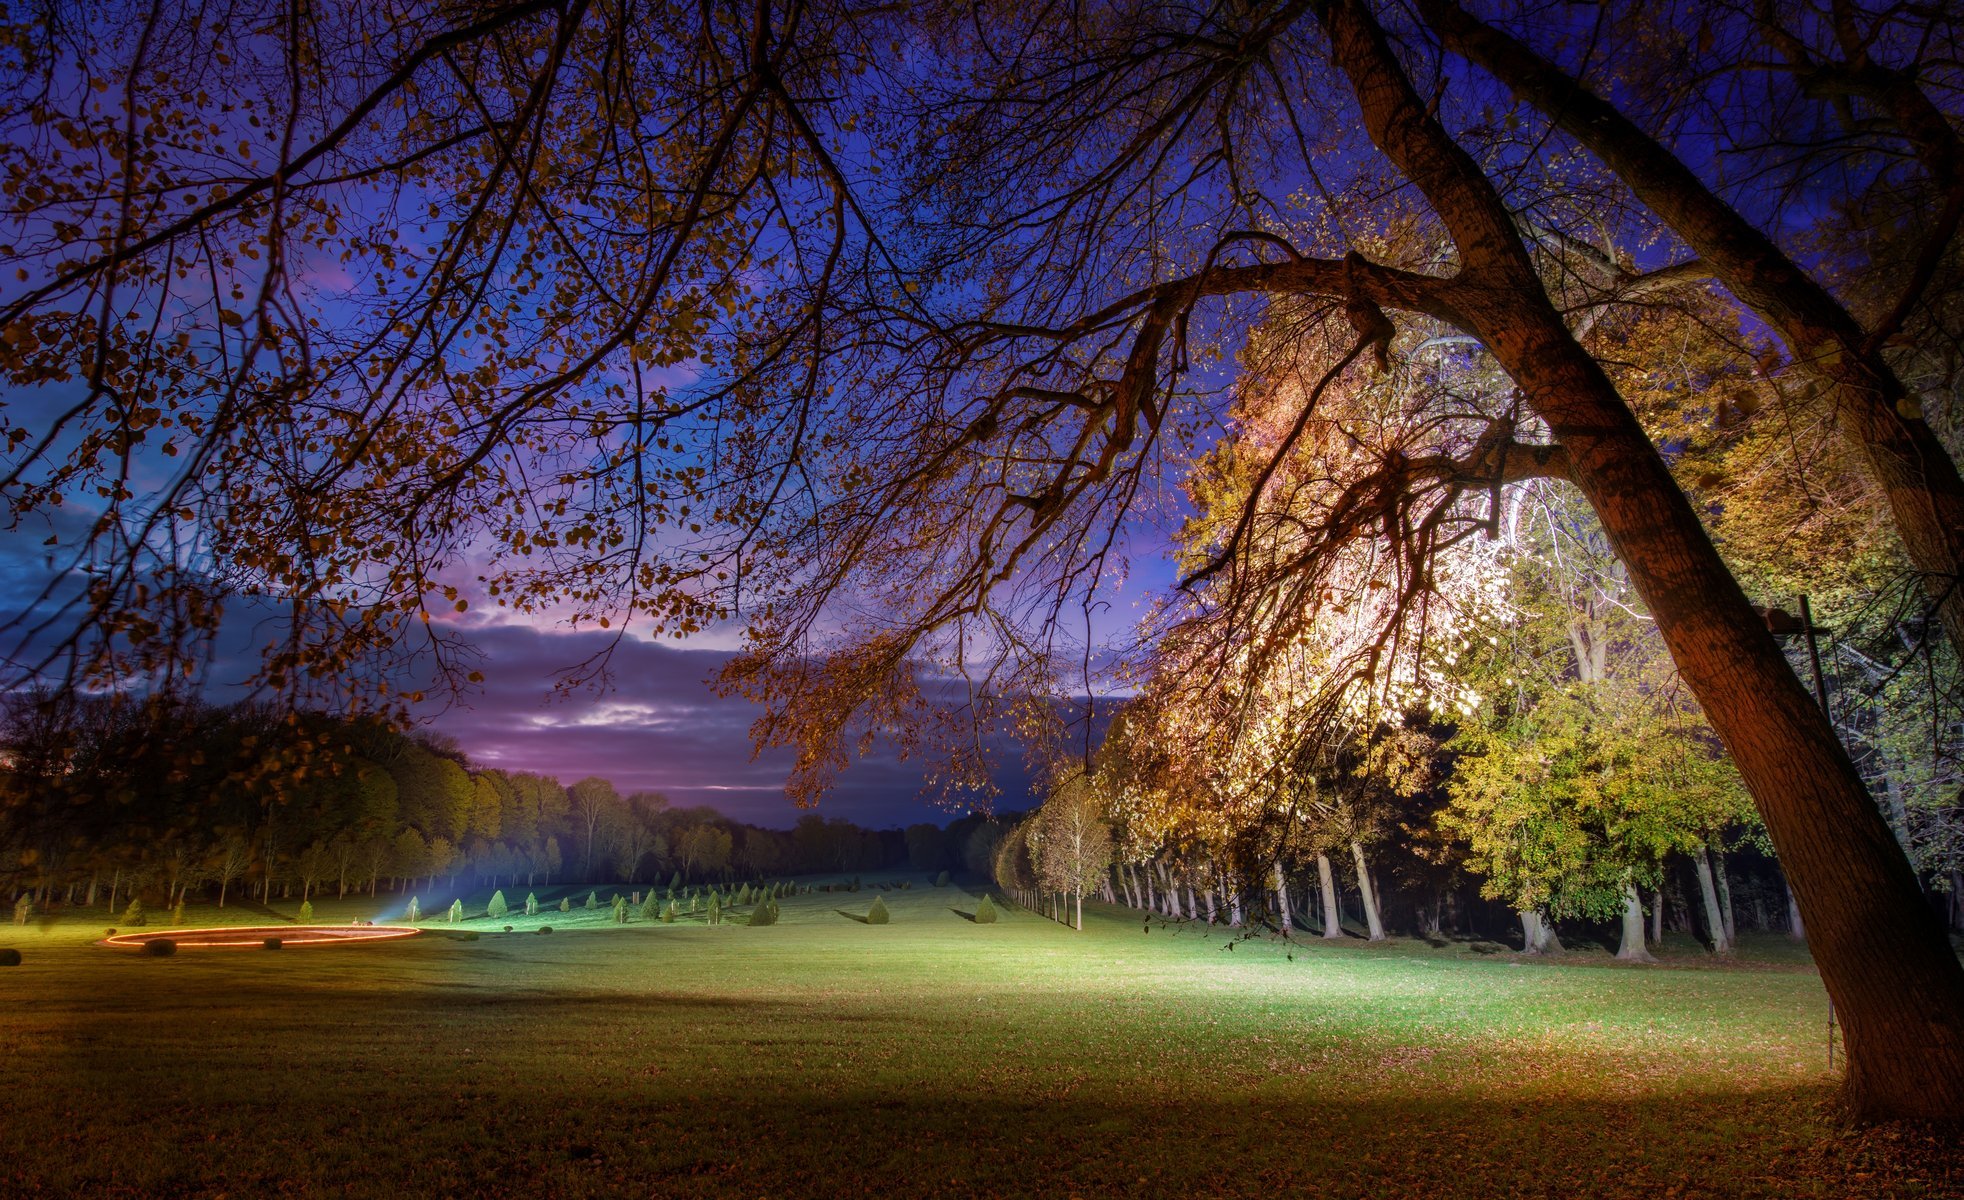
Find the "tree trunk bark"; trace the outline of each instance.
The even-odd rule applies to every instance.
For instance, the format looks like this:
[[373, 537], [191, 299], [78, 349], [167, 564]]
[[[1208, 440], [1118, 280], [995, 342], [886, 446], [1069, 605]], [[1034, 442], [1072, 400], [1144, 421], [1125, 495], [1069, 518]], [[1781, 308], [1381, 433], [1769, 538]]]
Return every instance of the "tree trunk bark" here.
[[1664, 924], [1664, 892], [1661, 886], [1653, 892], [1653, 906], [1650, 916], [1651, 942], [1661, 948], [1663, 942]]
[[1716, 850], [1712, 850], [1714, 880], [1719, 900], [1720, 914], [1728, 943], [1736, 947], [1738, 938], [1734, 907], [1724, 855]]
[[1597, 361], [1582, 350], [1549, 300], [1509, 213], [1478, 164], [1448, 136], [1413, 87], [1363, 0], [1327, 0], [1315, 13], [1328, 31], [1335, 64], [1350, 78], [1370, 138], [1432, 203], [1464, 264], [1452, 280], [1425, 286], [1483, 341], [1518, 385], [1527, 406], [1546, 422], [1691, 690], [1739, 767], [1794, 887], [1823, 979], [1843, 1023], [1848, 1059], [1844, 1099], [1860, 1117], [1941, 1119], [1964, 1116], [1964, 973], [1938, 917], [1924, 904], [1916, 878], [1831, 726], [1795, 675], [1716, 550], [1660, 455]]
[[1339, 908], [1333, 870], [1327, 854], [1319, 853], [1317, 858], [1323, 913], [1323, 928], [1322, 937], [1326, 939], [1341, 939], [1345, 936], [1341, 926], [1341, 913]]
[[1645, 947], [1645, 921], [1640, 895], [1634, 882], [1626, 880], [1624, 887], [1625, 906], [1622, 918], [1621, 938], [1616, 957], [1620, 960], [1633, 962], [1652, 963], [1656, 961]]
[[1720, 957], [1729, 957], [1732, 952], [1732, 944], [1726, 930], [1718, 900], [1708, 851], [1703, 848], [1692, 858], [1698, 878], [1707, 927], [1713, 943], [1713, 952]]
[[1365, 855], [1360, 841], [1352, 840], [1351, 847], [1357, 870], [1360, 895], [1365, 911], [1369, 940], [1374, 941], [1385, 940], [1386, 936], [1377, 904], [1374, 886], [1371, 881]]
[[1277, 897], [1279, 929], [1284, 940], [1290, 938], [1292, 931], [1292, 918], [1286, 878], [1279, 860], [1272, 867], [1274, 893]]

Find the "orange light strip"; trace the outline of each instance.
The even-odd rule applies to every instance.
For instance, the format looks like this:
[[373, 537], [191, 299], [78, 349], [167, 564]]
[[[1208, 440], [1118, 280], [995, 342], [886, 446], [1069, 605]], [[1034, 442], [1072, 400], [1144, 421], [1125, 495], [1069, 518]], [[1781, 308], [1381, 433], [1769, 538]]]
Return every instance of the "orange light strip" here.
[[262, 947], [267, 938], [277, 938], [286, 946], [389, 940], [415, 936], [422, 931], [416, 927], [385, 925], [351, 926], [312, 926], [217, 927], [118, 934], [100, 940], [97, 944], [120, 949], [140, 949], [149, 942], [164, 939], [174, 941], [178, 948], [252, 949]]

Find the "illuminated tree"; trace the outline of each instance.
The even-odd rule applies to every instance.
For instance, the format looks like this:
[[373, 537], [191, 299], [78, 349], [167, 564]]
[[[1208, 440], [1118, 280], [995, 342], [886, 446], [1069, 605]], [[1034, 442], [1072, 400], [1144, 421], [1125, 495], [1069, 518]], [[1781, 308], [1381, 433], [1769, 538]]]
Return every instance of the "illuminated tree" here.
[[1033, 819], [1034, 827], [1030, 840], [1032, 863], [1040, 889], [1072, 898], [1074, 906], [1071, 925], [1082, 931], [1082, 897], [1103, 879], [1112, 862], [1111, 835], [1090, 779], [1081, 771], [1072, 771], [1057, 783]]

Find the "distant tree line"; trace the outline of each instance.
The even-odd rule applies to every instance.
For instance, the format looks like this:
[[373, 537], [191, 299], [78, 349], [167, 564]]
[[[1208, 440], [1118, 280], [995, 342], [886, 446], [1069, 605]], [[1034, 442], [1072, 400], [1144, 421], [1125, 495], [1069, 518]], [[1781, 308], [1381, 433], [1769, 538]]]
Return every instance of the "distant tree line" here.
[[552, 777], [475, 766], [449, 739], [431, 733], [404, 733], [374, 720], [346, 720], [255, 705], [18, 695], [0, 713], [0, 873], [10, 899], [40, 910], [56, 904], [117, 904], [118, 896], [171, 905], [195, 898], [224, 903], [413, 891], [441, 882], [450, 887], [689, 881], [726, 881], [736, 877], [912, 868], [986, 870], [994, 827], [982, 817], [882, 831], [808, 812], [788, 831], [734, 821], [709, 807], [677, 807], [658, 791], [622, 793], [607, 779], [591, 775], [567, 786]]

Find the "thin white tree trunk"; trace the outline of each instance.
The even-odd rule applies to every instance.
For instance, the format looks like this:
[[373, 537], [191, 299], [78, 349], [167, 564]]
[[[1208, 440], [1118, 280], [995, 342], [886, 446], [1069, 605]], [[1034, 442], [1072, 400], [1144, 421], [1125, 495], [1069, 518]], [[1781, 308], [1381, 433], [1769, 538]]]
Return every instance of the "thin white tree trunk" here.
[[1341, 927], [1341, 918], [1332, 867], [1327, 854], [1319, 853], [1317, 858], [1323, 909], [1323, 939], [1341, 939], [1345, 936]]
[[1663, 938], [1664, 893], [1661, 886], [1653, 894], [1653, 904], [1650, 916], [1651, 942], [1661, 947]]
[[1711, 852], [1714, 862], [1714, 874], [1723, 925], [1728, 942], [1736, 946], [1738, 940], [1734, 909], [1724, 855], [1715, 850]]
[[1365, 910], [1369, 941], [1385, 940], [1386, 936], [1377, 904], [1374, 887], [1371, 882], [1367, 862], [1360, 841], [1352, 840], [1351, 845], [1357, 870], [1360, 893]]
[[1273, 887], [1277, 897], [1279, 925], [1281, 936], [1286, 939], [1292, 936], [1292, 921], [1290, 901], [1286, 878], [1281, 864], [1279, 860], [1273, 864]]
[[1713, 940], [1713, 952], [1719, 956], [1729, 956], [1733, 950], [1720, 910], [1711, 866], [1707, 852], [1702, 847], [1692, 860], [1698, 877], [1707, 925]]
[[1790, 886], [1786, 886], [1783, 879], [1786, 894], [1789, 922], [1789, 936], [1795, 940], [1802, 941], [1806, 939], [1805, 928], [1794, 896]]

